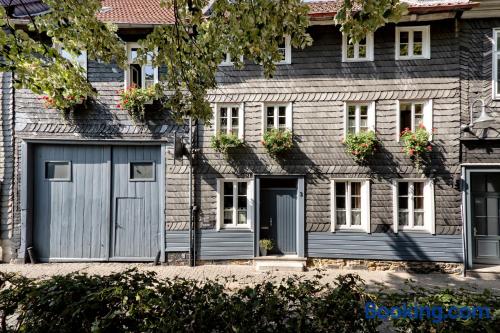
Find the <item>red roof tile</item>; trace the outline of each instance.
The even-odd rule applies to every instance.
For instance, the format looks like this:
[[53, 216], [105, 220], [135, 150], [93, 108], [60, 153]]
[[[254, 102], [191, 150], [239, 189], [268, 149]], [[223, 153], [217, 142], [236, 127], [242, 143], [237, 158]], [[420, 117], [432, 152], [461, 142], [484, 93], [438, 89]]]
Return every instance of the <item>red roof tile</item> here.
[[127, 24], [170, 24], [174, 22], [174, 18], [173, 11], [165, 7], [160, 7], [160, 0], [103, 0], [102, 2], [103, 10], [97, 15], [102, 21], [109, 22]]
[[[109, 22], [127, 24], [170, 24], [174, 22], [174, 18], [173, 11], [165, 7], [160, 7], [160, 0], [103, 0], [103, 10], [97, 15], [102, 21]], [[458, 10], [464, 10], [471, 9], [479, 4], [468, 0], [451, 0], [447, 1], [431, 0], [402, 0], [408, 4], [410, 13], [417, 13], [421, 14], [425, 13]], [[316, 19], [327, 18], [333, 18], [340, 6], [343, 0], [308, 1], [310, 9], [310, 16]]]

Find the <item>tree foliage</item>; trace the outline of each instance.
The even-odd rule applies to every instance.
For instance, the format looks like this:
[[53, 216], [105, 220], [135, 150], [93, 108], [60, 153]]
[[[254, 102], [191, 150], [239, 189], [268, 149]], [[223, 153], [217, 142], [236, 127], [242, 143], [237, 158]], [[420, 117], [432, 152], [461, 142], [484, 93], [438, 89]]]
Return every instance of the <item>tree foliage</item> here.
[[[236, 68], [242, 68], [245, 62], [262, 64], [264, 77], [271, 78], [276, 68], [276, 63], [282, 59], [280, 47], [285, 37], [290, 39], [293, 48], [303, 48], [312, 44], [312, 38], [306, 31], [309, 24], [307, 3], [299, 0], [161, 0], [162, 5], [171, 8], [175, 17], [175, 24], [156, 26], [140, 43], [144, 49], [139, 52], [139, 62], [146, 62], [147, 54], [153, 54], [153, 65], [167, 68], [167, 74], [161, 84], [167, 96], [166, 101], [174, 117], [179, 120], [188, 116], [206, 121], [211, 119], [212, 111], [206, 97], [209, 91], [217, 88], [218, 66], [228, 53]], [[62, 57], [58, 51], [57, 45], [76, 57], [85, 50], [90, 61], [113, 62], [124, 68], [126, 62], [126, 54], [123, 42], [118, 35], [116, 25], [100, 22], [96, 15], [101, 10], [101, 0], [42, 0], [52, 9], [47, 13], [32, 19], [26, 28], [17, 26], [7, 17], [4, 7], [0, 9], [0, 56], [3, 60], [0, 71], [14, 71], [16, 85], [47, 96], [56, 108], [68, 108], [73, 98], [95, 96], [96, 92], [86, 78], [83, 69]], [[343, 31], [357, 41], [366, 33], [398, 18], [404, 9], [397, 0], [368, 1], [344, 0], [336, 18]]]

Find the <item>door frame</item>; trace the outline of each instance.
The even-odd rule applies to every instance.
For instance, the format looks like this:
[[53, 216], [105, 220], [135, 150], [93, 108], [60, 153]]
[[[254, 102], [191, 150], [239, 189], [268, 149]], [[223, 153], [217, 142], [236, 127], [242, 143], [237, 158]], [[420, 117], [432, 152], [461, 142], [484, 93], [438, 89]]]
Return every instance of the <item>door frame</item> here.
[[[160, 225], [160, 260], [165, 263], [166, 257], [166, 248], [165, 239], [166, 228], [165, 224], [166, 204], [166, 187], [165, 183], [166, 177], [166, 163], [167, 149], [172, 148], [173, 144], [166, 139], [153, 141], [149, 140], [93, 139], [87, 140], [77, 139], [71, 140], [67, 139], [25, 138], [21, 138], [20, 149], [20, 197], [19, 201], [20, 207], [20, 245], [17, 258], [17, 262], [26, 263], [28, 259], [27, 248], [33, 244], [33, 230], [34, 182], [34, 158], [33, 153], [36, 146], [45, 144], [50, 145], [90, 145], [119, 146], [156, 146], [160, 148], [160, 157], [161, 161], [159, 183], [159, 189], [163, 194], [159, 205], [160, 213], [159, 221]], [[74, 262], [109, 261], [109, 255], [108, 260], [68, 258], [68, 260], [53, 260], [53, 262], [62, 261]]]
[[[474, 252], [475, 242], [473, 234], [471, 196], [470, 186], [471, 178], [471, 174], [476, 173], [500, 173], [500, 164], [463, 164], [462, 169], [463, 195], [462, 199], [463, 211], [463, 232], [464, 254], [464, 263], [468, 269], [472, 269], [475, 265], [474, 260]], [[484, 263], [477, 263], [480, 265], [489, 265]], [[499, 265], [493, 263], [490, 265]]]
[[305, 257], [305, 175], [255, 175], [254, 188], [255, 205], [254, 248], [254, 257], [260, 257], [259, 247], [260, 233], [260, 202], [261, 194], [260, 179], [297, 179], [297, 197], [296, 214], [297, 218], [296, 225], [296, 243], [297, 255], [300, 259]]

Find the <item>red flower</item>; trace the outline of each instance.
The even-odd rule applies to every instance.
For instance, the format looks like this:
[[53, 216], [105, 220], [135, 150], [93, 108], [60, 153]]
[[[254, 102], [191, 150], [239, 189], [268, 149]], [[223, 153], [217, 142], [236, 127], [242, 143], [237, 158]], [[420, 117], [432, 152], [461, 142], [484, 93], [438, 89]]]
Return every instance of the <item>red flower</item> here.
[[429, 145], [426, 147], [427, 151], [430, 151], [428, 152], [432, 151], [432, 147], [433, 146]]
[[117, 107], [121, 109], [122, 108], [121, 104], [117, 104]]
[[409, 151], [409, 155], [412, 156], [415, 154], [415, 149], [410, 149]]
[[259, 142], [263, 145], [265, 145], [265, 141], [263, 140], [262, 140]]

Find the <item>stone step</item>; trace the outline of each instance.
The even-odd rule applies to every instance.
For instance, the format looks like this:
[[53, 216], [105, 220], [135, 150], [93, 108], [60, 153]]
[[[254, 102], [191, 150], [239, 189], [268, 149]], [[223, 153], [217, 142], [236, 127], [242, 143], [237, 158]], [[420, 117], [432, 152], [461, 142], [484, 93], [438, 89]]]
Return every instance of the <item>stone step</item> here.
[[254, 266], [257, 271], [294, 271], [301, 272], [305, 270], [306, 264], [306, 258], [300, 258], [296, 256], [269, 256], [265, 257], [254, 258]]
[[473, 269], [467, 270], [466, 274], [468, 278], [469, 277], [484, 280], [500, 280], [500, 265], [475, 265]]

